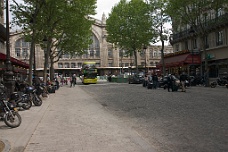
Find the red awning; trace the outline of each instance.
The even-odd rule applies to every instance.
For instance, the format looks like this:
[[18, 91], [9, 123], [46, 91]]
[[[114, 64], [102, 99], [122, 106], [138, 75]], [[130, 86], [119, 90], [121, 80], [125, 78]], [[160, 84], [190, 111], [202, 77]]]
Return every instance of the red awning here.
[[[10, 59], [13, 65], [17, 65], [24, 68], [28, 69], [29, 67], [29, 65], [28, 64], [17, 59], [12, 57], [10, 57]], [[6, 59], [6, 55], [2, 53], [0, 53], [0, 60], [1, 60], [5, 61]]]
[[[181, 55], [180, 55], [169, 57], [164, 58], [164, 62], [166, 67], [172, 67], [181, 66], [185, 64], [201, 64], [201, 60], [200, 55], [196, 54], [198, 55], [187, 54], [183, 54]], [[160, 67], [162, 66], [162, 62], [160, 61], [157, 66]]]

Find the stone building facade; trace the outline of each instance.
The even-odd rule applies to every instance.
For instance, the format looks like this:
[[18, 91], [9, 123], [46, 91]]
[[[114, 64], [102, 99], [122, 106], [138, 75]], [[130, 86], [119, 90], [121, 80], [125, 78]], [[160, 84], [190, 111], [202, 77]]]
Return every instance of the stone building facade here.
[[[83, 62], [88, 61], [95, 61], [98, 69], [98, 74], [102, 76], [102, 75], [111, 74], [117, 75], [124, 72], [127, 72], [129, 67], [133, 67], [134, 63], [134, 57], [126, 56], [124, 52], [127, 50], [121, 50], [115, 47], [111, 44], [106, 41], [107, 32], [105, 28], [106, 26], [106, 18], [104, 14], [101, 20], [96, 19], [94, 24], [92, 26], [92, 37], [93, 43], [89, 46], [84, 55], [80, 56], [72, 57], [68, 54], [62, 55], [59, 61], [54, 64], [55, 73], [59, 75], [69, 76], [75, 73], [79, 75]], [[160, 62], [161, 56], [161, 46], [157, 45], [152, 45], [147, 47], [146, 52], [143, 49], [140, 54], [138, 51], [138, 61], [139, 68], [143, 71], [146, 67], [148, 71], [156, 71], [156, 64]], [[18, 32], [15, 32], [10, 34], [11, 50], [11, 56], [12, 56], [20, 60], [28, 63], [29, 58], [30, 42], [25, 42], [22, 33]], [[39, 45], [36, 45], [35, 52], [36, 52], [35, 57], [36, 69], [41, 77], [44, 65], [43, 60], [44, 62], [44, 52]], [[168, 46], [165, 46], [164, 50], [165, 54], [174, 52], [171, 45]]]
[[[213, 79], [219, 77], [228, 76], [228, 16], [227, 12], [220, 10], [207, 12], [209, 18], [206, 19], [204, 25], [204, 30], [208, 33], [205, 39], [205, 46], [207, 54], [207, 58], [209, 71], [209, 78]], [[200, 43], [200, 36], [195, 32], [193, 33], [189, 26], [186, 30], [183, 26], [183, 30], [179, 31], [174, 31], [174, 32], [170, 40], [171, 45], [172, 43], [173, 49], [175, 54], [180, 54], [177, 52], [185, 52], [190, 54], [190, 58], [185, 64], [182, 59], [183, 64], [175, 64], [172, 58], [167, 59], [167, 64], [169, 64], [169, 68], [174, 71], [177, 70], [181, 70], [188, 71], [190, 74], [204, 76], [204, 70], [205, 56]], [[200, 56], [200, 63], [198, 57], [191, 61], [191, 57]], [[176, 56], [171, 57], [175, 58]]]

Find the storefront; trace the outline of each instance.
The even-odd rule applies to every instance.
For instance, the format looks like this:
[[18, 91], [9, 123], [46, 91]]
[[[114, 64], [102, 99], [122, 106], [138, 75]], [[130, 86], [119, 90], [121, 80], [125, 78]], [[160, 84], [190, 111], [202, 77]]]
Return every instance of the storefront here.
[[[189, 51], [187, 50], [183, 50], [185, 51], [181, 51], [173, 53], [172, 53], [165, 55], [164, 60], [165, 67], [166, 73], [166, 74], [171, 73], [176, 75], [180, 75], [183, 72], [187, 73], [189, 75], [194, 76], [198, 74], [199, 74], [200, 69], [201, 59], [199, 54], [193, 54]], [[157, 66], [161, 71], [162, 69], [162, 61], [160, 61]]]
[[[29, 67], [30, 66], [26, 63], [12, 57], [9, 59], [11, 60], [12, 68], [15, 77], [18, 78], [25, 80], [27, 78], [28, 72], [27, 74]], [[5, 69], [5, 65], [6, 55], [2, 53], [0, 53], [0, 77], [3, 78], [3, 75], [6, 68]]]

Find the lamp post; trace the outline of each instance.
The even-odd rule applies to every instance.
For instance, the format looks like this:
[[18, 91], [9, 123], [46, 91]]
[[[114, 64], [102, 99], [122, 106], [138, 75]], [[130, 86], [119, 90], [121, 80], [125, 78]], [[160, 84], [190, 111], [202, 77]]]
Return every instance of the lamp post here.
[[10, 36], [9, 29], [9, 7], [8, 0], [6, 0], [6, 58], [5, 63], [6, 69], [4, 73], [3, 80], [4, 80], [4, 84], [6, 87], [8, 91], [7, 92], [9, 96], [14, 90], [15, 86], [15, 82], [13, 76], [14, 74], [12, 70], [12, 66], [10, 58], [11, 58], [10, 55], [10, 49], [9, 34]]
[[146, 63], [147, 65], [146, 58], [146, 50], [147, 48], [145, 44], [143, 47], [145, 58], [145, 76], [147, 72], [147, 70]]

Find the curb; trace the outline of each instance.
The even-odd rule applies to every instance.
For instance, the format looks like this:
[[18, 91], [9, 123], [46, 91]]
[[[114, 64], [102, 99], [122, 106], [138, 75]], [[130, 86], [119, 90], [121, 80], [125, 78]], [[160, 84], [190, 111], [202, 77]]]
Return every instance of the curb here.
[[11, 148], [10, 143], [8, 140], [1, 139], [0, 142], [2, 142], [4, 145], [4, 147], [2, 151], [0, 152], [9, 152]]

